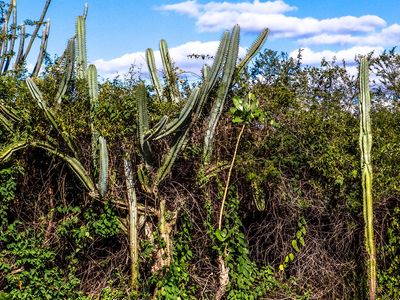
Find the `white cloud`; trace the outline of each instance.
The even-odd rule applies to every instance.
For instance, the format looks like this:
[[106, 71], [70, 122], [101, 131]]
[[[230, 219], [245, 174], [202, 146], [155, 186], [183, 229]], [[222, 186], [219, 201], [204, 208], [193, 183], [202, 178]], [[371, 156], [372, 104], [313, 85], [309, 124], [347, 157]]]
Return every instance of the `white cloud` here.
[[[210, 59], [202, 60], [198, 59], [188, 58], [188, 55], [195, 54], [201, 54], [214, 56], [217, 50], [220, 41], [203, 42], [197, 41], [192, 41], [169, 49], [170, 55], [176, 66], [187, 72], [194, 73], [200, 75], [202, 66], [206, 63], [210, 65], [213, 61]], [[148, 74], [144, 51], [142, 52], [137, 52], [126, 54], [110, 60], [106, 60], [100, 59], [93, 62], [95, 64], [100, 74], [105, 77], [111, 78], [128, 72], [129, 68], [132, 64], [142, 69], [145, 76]], [[161, 71], [162, 69], [162, 64], [159, 51], [154, 51], [157, 68]], [[245, 52], [245, 48], [239, 47], [239, 57], [243, 56]]]
[[[328, 50], [318, 51], [314, 51], [309, 48], [304, 48], [302, 51], [302, 60], [303, 64], [312, 65], [319, 65], [323, 57], [329, 61], [334, 58], [338, 61], [344, 60], [348, 63], [350, 67], [354, 62], [355, 57], [359, 55], [365, 55], [370, 53], [374, 51], [375, 54], [379, 54], [383, 52], [385, 48], [381, 47], [360, 46], [357, 46], [346, 49], [337, 51]], [[290, 53], [290, 57], [296, 58], [299, 50], [295, 50]]]
[[290, 38], [307, 37], [324, 33], [345, 34], [350, 33], [369, 32], [386, 25], [386, 23], [382, 18], [372, 15], [366, 15], [358, 17], [350, 16], [344, 16], [335, 18], [323, 19], [318, 19], [310, 17], [300, 18], [286, 15], [286, 13], [297, 9], [297, 7], [291, 6], [281, 0], [273, 1], [256, 1], [250, 2], [240, 2], [236, 3], [226, 2], [209, 2], [202, 5], [196, 1], [187, 1], [169, 5], [160, 6], [159, 9], [165, 11], [171, 11], [187, 15], [196, 18], [196, 25], [200, 31], [220, 31], [231, 27], [238, 23], [244, 31], [259, 31], [267, 27], [270, 29], [273, 36]]
[[358, 36], [347, 34], [328, 34], [326, 33], [308, 38], [300, 39], [299, 42], [302, 45], [334, 45], [332, 44], [340, 45], [344, 45], [348, 44], [355, 45], [385, 46], [392, 47], [400, 43], [400, 24], [394, 24], [384, 28], [379, 32], [366, 35]]
[[261, 2], [256, 0], [252, 3], [246, 2], [237, 3], [223, 2], [209, 2], [205, 4], [198, 4], [196, 0], [186, 1], [174, 4], [160, 6], [159, 10], [167, 11], [171, 11], [191, 16], [198, 17], [202, 15], [207, 11], [218, 12], [222, 12], [239, 13], [243, 12], [259, 14], [278, 14], [287, 12], [298, 9], [295, 6], [291, 6], [280, 0], [274, 1]]

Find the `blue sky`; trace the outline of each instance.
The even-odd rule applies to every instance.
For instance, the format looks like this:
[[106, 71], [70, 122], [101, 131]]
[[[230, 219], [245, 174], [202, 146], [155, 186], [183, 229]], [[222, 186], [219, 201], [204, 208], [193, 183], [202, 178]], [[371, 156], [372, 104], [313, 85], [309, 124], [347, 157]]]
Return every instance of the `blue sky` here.
[[[88, 0], [89, 12], [87, 23], [89, 60], [96, 64], [100, 74], [106, 77], [125, 73], [132, 63], [143, 67], [143, 52], [148, 46], [156, 50], [162, 37], [168, 41], [172, 57], [180, 68], [199, 73], [199, 62], [187, 59], [187, 55], [193, 53], [214, 55], [220, 36], [224, 29], [229, 29], [238, 22], [242, 29], [241, 54], [250, 45], [262, 28], [269, 27], [272, 34], [264, 47], [295, 54], [299, 48], [304, 48], [304, 63], [317, 64], [323, 56], [329, 59], [335, 56], [351, 61], [356, 54], [363, 54], [373, 50], [380, 52], [398, 45], [400, 41], [400, 23], [398, 11], [398, 0], [375, 1], [371, 0], [339, 0], [333, 1], [301, 0], [252, 1], [254, 0], [199, 1], [160, 0], [156, 1], [136, 0], [122, 1], [100, 0]], [[85, 0], [52, 0], [47, 16], [51, 21], [51, 28], [48, 51], [52, 54], [60, 54], [65, 46], [67, 39], [74, 34], [75, 17], [82, 13]], [[17, 0], [19, 20], [38, 17], [45, 0]]]

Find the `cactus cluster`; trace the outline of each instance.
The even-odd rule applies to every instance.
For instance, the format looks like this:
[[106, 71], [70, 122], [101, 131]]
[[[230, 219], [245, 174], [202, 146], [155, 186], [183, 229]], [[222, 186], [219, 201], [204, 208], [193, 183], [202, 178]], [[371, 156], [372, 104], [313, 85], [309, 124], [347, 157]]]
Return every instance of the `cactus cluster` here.
[[157, 171], [153, 183], [153, 188], [157, 187], [168, 175], [179, 153], [186, 144], [189, 130], [201, 116], [206, 103], [211, 99], [210, 94], [218, 84], [217, 98], [212, 105], [204, 146], [204, 160], [209, 161], [211, 154], [215, 128], [222, 111], [227, 95], [235, 75], [241, 72], [262, 46], [268, 35], [268, 29], [264, 30], [252, 45], [244, 59], [237, 66], [240, 32], [240, 28], [237, 24], [231, 32], [226, 31], [221, 39], [212, 67], [204, 66], [203, 79], [199, 86], [191, 90], [190, 96], [185, 100], [180, 94], [177, 84], [177, 77], [169, 53], [167, 44], [165, 40], [161, 40], [159, 48], [166, 79], [165, 87], [162, 86], [155, 63], [153, 49], [146, 49], [146, 59], [152, 83], [158, 100], [176, 102], [186, 101], [178, 117], [170, 121], [168, 116], [163, 116], [153, 128], [149, 128], [147, 105], [147, 94], [144, 85], [139, 87], [137, 94], [140, 148], [145, 165], [149, 167], [153, 165], [151, 149], [151, 142], [173, 134], [173, 142], [169, 151], [165, 156], [162, 164]]
[[[40, 28], [42, 28], [42, 32], [41, 43], [38, 55], [34, 69], [32, 73], [33, 77], [37, 76], [40, 70], [46, 51], [50, 28], [50, 21], [43, 22], [50, 4], [52, 0], [47, 0], [42, 10], [41, 15], [34, 28], [33, 32], [29, 36], [31, 37], [27, 40], [28, 34], [27, 36], [25, 24], [18, 26], [17, 23], [17, 0], [11, 0], [8, 6], [8, 9], [4, 17], [3, 25], [1, 29], [0, 48], [0, 75], [4, 75], [11, 70], [16, 71], [23, 66], [32, 48], [34, 42], [38, 36]], [[19, 37], [19, 44], [17, 52], [15, 52], [15, 42]], [[11, 63], [14, 58], [14, 65], [12, 69], [10, 69]], [[19, 30], [19, 34], [17, 34], [18, 28]]]
[[[44, 98], [41, 91], [32, 78], [27, 78], [26, 83], [29, 91], [49, 123], [62, 139], [68, 150], [66, 151], [61, 151], [57, 143], [50, 137], [45, 141], [39, 141], [26, 138], [15, 142], [4, 148], [0, 153], [0, 161], [7, 159], [16, 151], [29, 146], [41, 148], [52, 154], [57, 156], [65, 161], [77, 176], [88, 191], [91, 196], [95, 197], [99, 196], [103, 198], [107, 191], [108, 179], [108, 152], [106, 140], [99, 134], [94, 125], [96, 112], [98, 105], [98, 93], [97, 72], [95, 66], [91, 65], [87, 66], [85, 34], [85, 22], [87, 11], [87, 7], [85, 7], [84, 15], [77, 18], [77, 29], [76, 36], [70, 39], [64, 52], [57, 62], [57, 65], [63, 69], [63, 76], [60, 82], [54, 101], [54, 106], [50, 107]], [[90, 98], [90, 124], [92, 135], [93, 173], [91, 176], [89, 171], [85, 169], [81, 161], [80, 154], [72, 137], [59, 121], [58, 113], [58, 109], [67, 90], [67, 88], [73, 76], [75, 64], [77, 67], [77, 78], [87, 80]], [[7, 129], [12, 131], [14, 123], [20, 121], [19, 114], [0, 102], [0, 119]], [[97, 184], [92, 180], [97, 177]], [[48, 25], [45, 28], [48, 34]], [[41, 64], [40, 59], [37, 64]]]

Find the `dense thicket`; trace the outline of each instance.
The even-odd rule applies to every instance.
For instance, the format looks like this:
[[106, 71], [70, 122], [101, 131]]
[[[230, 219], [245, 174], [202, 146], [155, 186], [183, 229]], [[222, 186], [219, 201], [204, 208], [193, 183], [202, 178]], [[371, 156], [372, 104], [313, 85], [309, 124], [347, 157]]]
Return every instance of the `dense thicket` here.
[[[156, 88], [133, 71], [126, 78], [100, 83], [97, 109], [93, 111], [93, 93], [86, 78], [73, 74], [59, 106], [56, 96], [65, 73], [64, 64], [48, 62], [43, 73], [33, 81], [56, 117], [54, 124], [27, 87], [26, 73], [6, 74], [0, 78], [0, 116], [8, 116], [0, 124], [0, 153], [6, 153], [12, 142], [27, 141], [0, 165], [0, 299], [219, 299], [219, 295], [227, 299], [365, 299], [367, 291], [360, 168], [358, 99], [359, 87], [357, 75], [349, 74], [346, 63], [323, 60], [318, 67], [301, 65], [301, 51], [296, 58], [267, 49], [259, 54], [246, 72], [237, 75], [224, 103], [213, 141], [213, 154], [204, 161], [204, 136], [221, 82], [217, 83], [188, 134], [186, 144], [165, 179], [156, 185], [147, 182], [163, 164], [164, 156], [175, 145], [176, 139], [168, 137], [147, 144], [140, 137], [140, 96], [148, 95], [149, 125], [157, 124], [166, 115], [172, 118], [179, 115], [191, 93], [202, 81], [191, 84], [184, 78], [176, 78], [179, 90], [171, 92], [171, 84], [164, 91], [168, 96], [180, 91], [183, 101], [162, 101]], [[399, 205], [400, 125], [399, 99], [400, 89], [400, 57], [394, 49], [377, 56], [370, 56], [373, 142], [372, 157], [374, 181], [375, 225], [378, 258], [378, 294], [381, 299], [396, 299], [400, 297], [400, 209]], [[60, 155], [78, 148], [80, 165], [94, 178], [100, 173], [93, 161], [93, 132], [107, 140], [108, 156], [108, 190], [104, 197], [91, 194]], [[130, 232], [130, 192], [126, 166], [130, 161], [138, 205], [139, 259], [139, 286], [132, 279]], [[143, 146], [153, 147], [153, 165], [147, 169]], [[221, 221], [221, 204], [228, 176], [230, 180]], [[36, 141], [48, 141], [56, 151], [50, 152]], [[230, 174], [229, 169], [233, 156], [236, 160]], [[171, 81], [172, 75], [165, 73], [166, 82]], [[66, 135], [75, 143], [70, 146]]]

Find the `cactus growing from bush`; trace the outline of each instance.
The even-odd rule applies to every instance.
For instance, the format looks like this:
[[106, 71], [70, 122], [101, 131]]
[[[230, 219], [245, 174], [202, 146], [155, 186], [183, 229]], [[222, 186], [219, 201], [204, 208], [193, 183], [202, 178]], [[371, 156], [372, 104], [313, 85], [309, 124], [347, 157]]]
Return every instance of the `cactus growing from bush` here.
[[376, 255], [373, 224], [373, 210], [372, 187], [372, 170], [371, 155], [372, 137], [370, 113], [371, 102], [370, 98], [369, 87], [368, 62], [366, 57], [362, 57], [360, 63], [359, 75], [360, 85], [359, 107], [360, 111], [360, 140], [362, 179], [363, 199], [363, 211], [365, 226], [365, 242], [368, 258], [367, 264], [368, 266], [369, 292], [369, 299], [372, 300], [376, 299], [377, 280], [376, 277]]
[[[30, 78], [26, 79], [27, 86], [33, 98], [36, 100], [39, 107], [43, 112], [46, 118], [67, 146], [68, 151], [61, 151], [58, 145], [50, 138], [46, 141], [42, 141], [29, 138], [25, 138], [12, 143], [0, 152], [0, 161], [7, 160], [15, 151], [29, 146], [41, 148], [52, 154], [57, 156], [64, 160], [81, 181], [92, 197], [102, 197], [106, 194], [108, 182], [108, 152], [106, 140], [97, 131], [94, 126], [94, 118], [98, 104], [98, 93], [97, 72], [95, 67], [91, 64], [86, 70], [79, 67], [83, 65], [86, 66], [86, 51], [82, 56], [82, 51], [78, 51], [78, 56], [82, 64], [78, 66], [78, 77], [82, 71], [85, 75], [84, 79], [88, 81], [88, 85], [90, 98], [90, 124], [92, 135], [92, 146], [94, 173], [91, 177], [80, 160], [80, 151], [77, 149], [72, 137], [60, 122], [55, 108], [48, 105], [35, 81]], [[64, 66], [65, 71], [59, 86], [54, 101], [56, 106], [62, 105], [62, 100], [72, 76], [75, 59], [75, 37], [69, 40], [66, 50], [63, 55], [59, 60], [60, 65], [64, 61]], [[11, 130], [14, 122], [18, 121], [18, 115], [1, 103], [0, 119], [7, 129]], [[87, 9], [86, 6], [84, 16], [79, 16], [77, 22], [84, 30], [77, 30], [77, 49], [86, 49], [85, 40], [85, 17]], [[98, 177], [98, 183], [94, 184], [93, 178]], [[72, 155], [68, 154], [70, 151]]]

